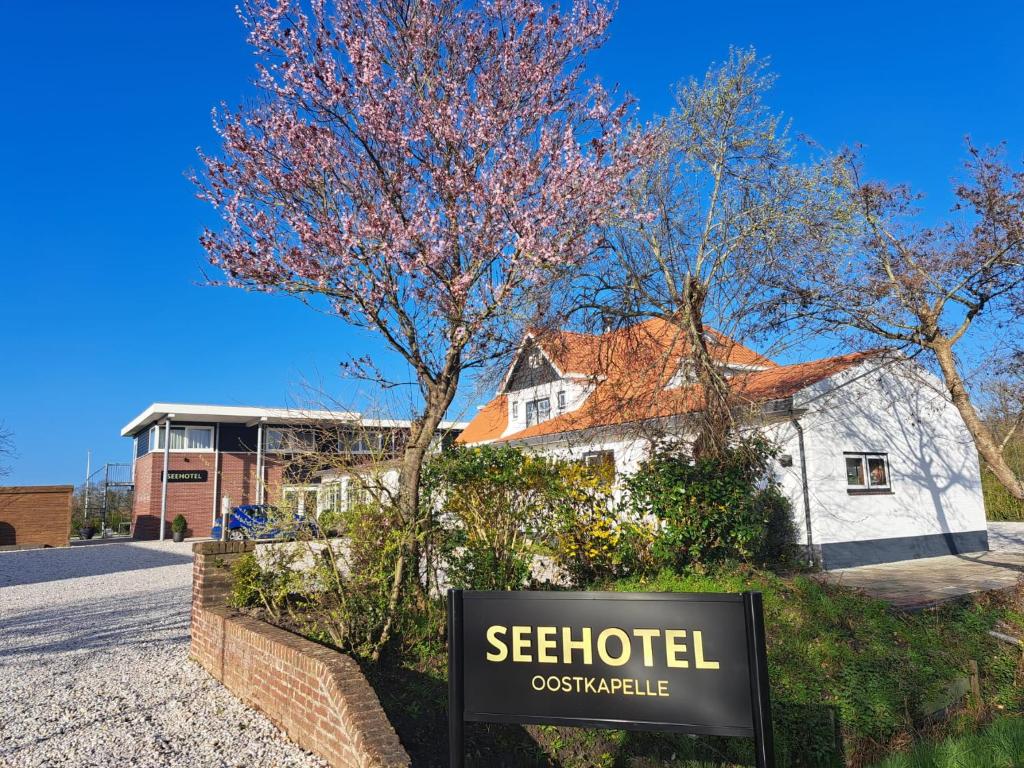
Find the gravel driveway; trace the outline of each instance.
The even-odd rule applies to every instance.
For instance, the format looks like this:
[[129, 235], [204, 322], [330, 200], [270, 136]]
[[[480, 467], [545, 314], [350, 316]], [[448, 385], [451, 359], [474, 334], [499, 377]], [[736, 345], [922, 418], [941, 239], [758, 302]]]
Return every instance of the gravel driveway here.
[[247, 708], [187, 657], [192, 563], [190, 544], [154, 543], [106, 544], [59, 549], [0, 552], [0, 765], [4, 768], [75, 766], [117, 767], [296, 766], [322, 768], [325, 764], [288, 741], [265, 717]]

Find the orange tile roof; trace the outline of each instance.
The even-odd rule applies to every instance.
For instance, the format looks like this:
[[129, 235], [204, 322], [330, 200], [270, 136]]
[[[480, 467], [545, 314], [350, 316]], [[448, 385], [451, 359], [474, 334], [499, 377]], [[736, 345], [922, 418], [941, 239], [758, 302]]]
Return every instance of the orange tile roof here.
[[508, 419], [507, 396], [499, 395], [490, 401], [480, 409], [460, 435], [456, 438], [456, 442], [468, 444], [492, 440], [501, 435], [507, 427]]
[[[679, 360], [689, 352], [690, 344], [679, 327], [660, 318], [654, 318], [637, 324], [601, 334], [591, 334], [557, 330], [536, 331], [532, 334], [537, 342], [559, 370], [564, 374], [608, 376], [619, 365], [637, 357], [663, 358], [666, 363], [674, 363], [677, 368]], [[774, 362], [708, 327], [705, 332], [712, 338], [711, 352], [714, 357], [734, 365], [776, 366]]]
[[[593, 376], [595, 388], [579, 408], [503, 437], [508, 426], [506, 394], [499, 395], [482, 408], [458, 439], [459, 443], [468, 444], [499, 440], [515, 440], [680, 415], [698, 410], [702, 405], [701, 388], [695, 384], [667, 388], [689, 346], [680, 342], [678, 329], [658, 319], [601, 336], [557, 331], [536, 336], [537, 342], [563, 373]], [[730, 380], [732, 393], [739, 404], [764, 402], [790, 396], [810, 385], [857, 364], [875, 352], [851, 354], [783, 367], [716, 332], [711, 332], [719, 343], [711, 348], [714, 356], [733, 365], [760, 367], [736, 374]]]

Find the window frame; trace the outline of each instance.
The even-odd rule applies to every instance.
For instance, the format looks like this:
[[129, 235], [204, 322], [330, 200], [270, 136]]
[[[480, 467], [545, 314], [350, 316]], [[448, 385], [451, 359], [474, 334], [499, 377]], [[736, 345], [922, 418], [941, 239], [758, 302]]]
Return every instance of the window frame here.
[[[170, 428], [172, 435], [175, 430], [184, 430], [185, 447], [181, 448], [171, 447], [167, 450], [171, 453], [211, 453], [216, 450], [215, 439], [215, 427], [210, 425], [176, 425], [172, 421]], [[159, 436], [165, 430], [166, 424], [160, 423], [150, 427], [149, 434], [149, 453], [160, 453], [164, 452], [164, 447], [160, 442]], [[189, 431], [206, 431], [209, 435], [209, 447], [203, 448], [197, 448], [189, 447]]]
[[[551, 398], [548, 396], [540, 398], [536, 398], [533, 400], [527, 401], [525, 410], [527, 428], [534, 425], [542, 423], [551, 418]], [[546, 407], [543, 418], [539, 417], [541, 410], [538, 405], [543, 402], [546, 403]], [[534, 420], [531, 422], [530, 418], [531, 406], [533, 406]]]
[[[280, 426], [266, 426], [264, 436], [264, 453], [291, 453], [295, 454], [304, 453], [312, 453], [316, 451], [316, 436], [314, 430], [300, 427]], [[296, 447], [295, 445], [287, 446], [287, 440], [282, 440], [282, 447], [271, 447], [270, 442], [270, 432], [278, 432], [284, 437], [301, 433], [307, 433], [310, 439], [310, 445], [307, 447]]]
[[[844, 459], [844, 471], [846, 475], [846, 484], [847, 492], [852, 495], [879, 494], [894, 494], [892, 479], [891, 466], [887, 452], [878, 451], [865, 451], [861, 452], [845, 451], [843, 455]], [[885, 471], [886, 483], [874, 483], [871, 479], [870, 464], [872, 460], [882, 460]], [[852, 459], [860, 462], [861, 476], [864, 482], [860, 484], [854, 484], [850, 482], [849, 469], [849, 463]]]
[[566, 392], [563, 389], [557, 392], [557, 408], [560, 412], [566, 410], [567, 402]]
[[511, 402], [511, 419], [514, 421], [518, 419], [518, 401], [514, 399]]
[[351, 456], [366, 456], [381, 455], [394, 449], [393, 434], [382, 431], [369, 431], [367, 432], [354, 433], [348, 436], [340, 438], [338, 442], [338, 450], [340, 454]]
[[607, 466], [614, 469], [615, 465], [615, 450], [610, 449], [597, 449], [585, 451], [580, 459], [580, 463], [586, 467], [603, 467]]

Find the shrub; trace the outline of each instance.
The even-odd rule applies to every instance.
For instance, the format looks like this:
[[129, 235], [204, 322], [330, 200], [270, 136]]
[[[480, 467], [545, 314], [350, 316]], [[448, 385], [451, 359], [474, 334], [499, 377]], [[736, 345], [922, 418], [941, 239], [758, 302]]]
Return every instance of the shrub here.
[[[400, 628], [409, 618], [412, 609], [406, 605], [398, 605], [396, 615], [389, 610], [389, 599], [393, 585], [403, 532], [397, 523], [395, 508], [374, 498], [352, 506], [336, 514], [332, 522], [341, 539], [319, 542], [314, 563], [307, 576], [306, 599], [312, 603], [307, 614], [312, 617], [312, 629], [335, 645], [360, 657], [372, 656], [379, 651], [378, 642], [385, 623], [390, 619]], [[412, 575], [408, 569], [403, 578], [412, 579]]]
[[266, 560], [262, 564], [254, 553], [247, 553], [239, 557], [231, 566], [232, 588], [228, 603], [237, 608], [263, 608], [275, 621], [280, 620], [283, 612], [290, 612], [291, 606], [289, 602], [292, 595], [303, 592], [303, 573], [295, 568], [296, 553], [294, 547], [268, 547], [261, 554]]
[[557, 469], [553, 463], [508, 446], [452, 449], [432, 459], [425, 471], [423, 500], [438, 516], [432, 531], [436, 535], [438, 553], [450, 585], [471, 589], [502, 590], [520, 588], [528, 579], [537, 541], [551, 510], [553, 494], [560, 488]]
[[549, 518], [548, 537], [555, 561], [564, 569], [574, 584], [581, 586], [645, 570], [650, 566], [650, 554], [655, 536], [655, 528], [650, 522], [625, 516], [613, 496], [614, 470], [608, 466], [592, 467], [569, 463], [560, 463], [555, 466], [557, 485], [551, 495], [552, 513]]
[[171, 526], [173, 532], [178, 533], [185, 533], [187, 526], [187, 520], [183, 515], [179, 514], [173, 519]]
[[635, 518], [656, 518], [661, 524], [654, 546], [654, 558], [658, 565], [679, 570], [729, 561], [787, 564], [792, 558], [796, 545], [791, 508], [768, 471], [772, 452], [767, 443], [760, 439], [751, 439], [733, 447], [722, 458], [693, 461], [678, 444], [658, 444], [639, 471], [627, 479], [628, 502]]

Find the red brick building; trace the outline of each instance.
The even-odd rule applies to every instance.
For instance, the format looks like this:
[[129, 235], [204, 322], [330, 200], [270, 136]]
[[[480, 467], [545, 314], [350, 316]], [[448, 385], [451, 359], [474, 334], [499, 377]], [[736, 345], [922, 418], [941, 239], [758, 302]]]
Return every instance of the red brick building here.
[[[362, 418], [357, 412], [161, 403], [154, 403], [122, 428], [121, 435], [134, 439], [134, 496], [131, 532], [135, 538], [160, 538], [162, 520], [164, 536], [169, 535], [171, 521], [180, 513], [188, 520], [188, 536], [207, 537], [226, 497], [230, 506], [288, 501], [301, 513], [315, 514], [322, 507], [319, 491], [320, 466], [315, 461], [333, 455], [355, 463], [392, 454], [399, 448], [410, 422], [402, 420]], [[465, 424], [447, 423], [442, 426], [457, 435]]]

